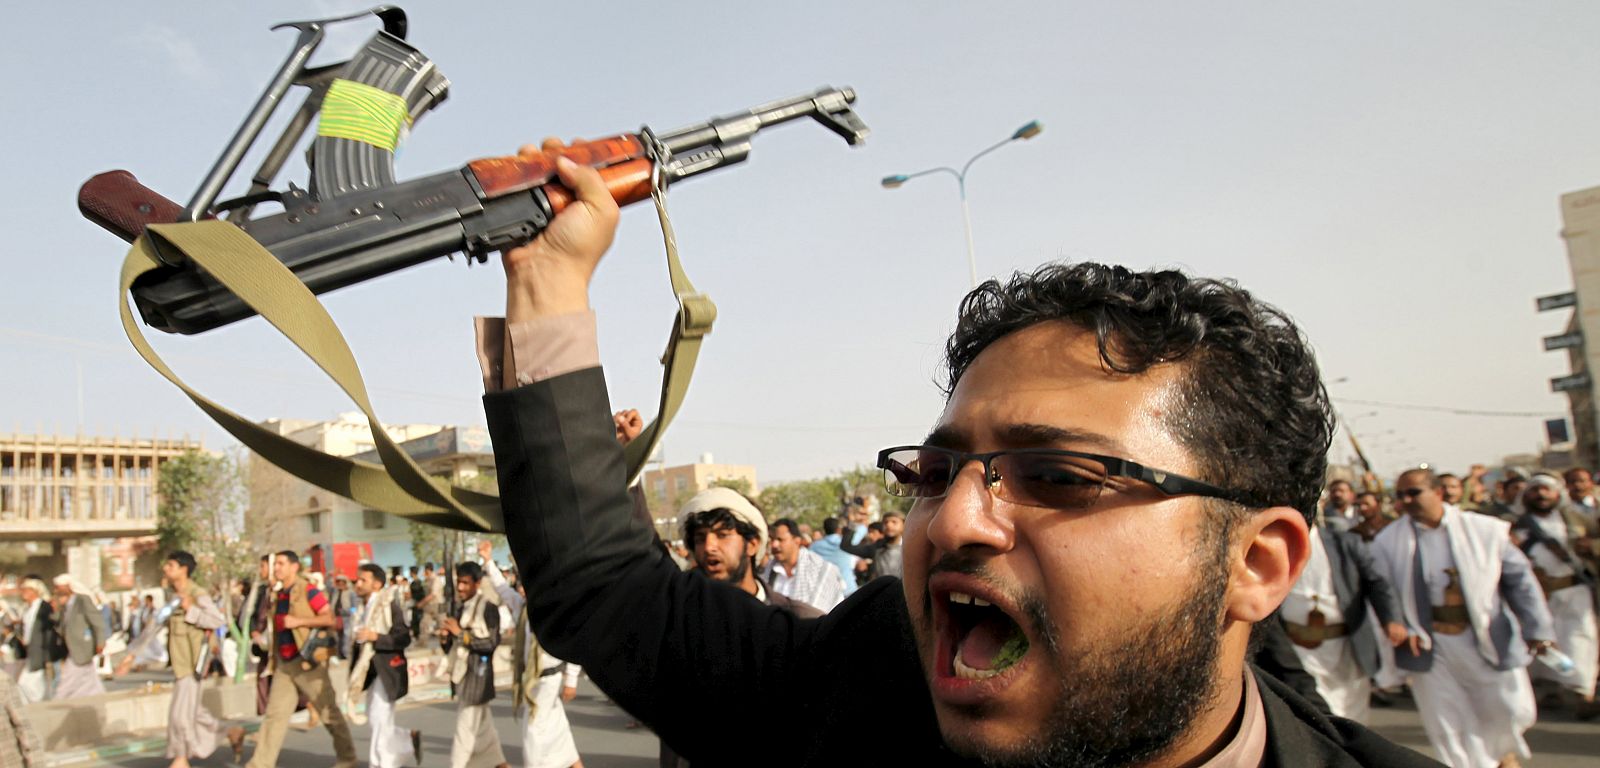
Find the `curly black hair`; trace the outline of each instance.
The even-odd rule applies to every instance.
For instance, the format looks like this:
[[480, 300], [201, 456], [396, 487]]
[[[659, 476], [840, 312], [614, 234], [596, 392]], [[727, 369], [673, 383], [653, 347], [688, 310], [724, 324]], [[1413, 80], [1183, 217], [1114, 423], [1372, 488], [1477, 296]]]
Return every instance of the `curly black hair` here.
[[960, 304], [958, 323], [946, 346], [946, 397], [952, 394], [963, 373], [988, 345], [1011, 332], [1048, 320], [1066, 320], [1095, 333], [1102, 365], [1115, 372], [1137, 374], [1161, 363], [1182, 363], [1186, 376], [1179, 388], [1180, 406], [1172, 410], [1170, 427], [1198, 462], [1200, 479], [1233, 490], [1237, 502], [1249, 508], [1289, 506], [1312, 518], [1325, 474], [1335, 420], [1314, 354], [1304, 336], [1286, 313], [1259, 300], [1232, 281], [1193, 278], [1174, 270], [1135, 272], [1124, 267], [1089, 263], [1054, 263], [1028, 274], [1016, 272], [1006, 284], [991, 279], [969, 293]]

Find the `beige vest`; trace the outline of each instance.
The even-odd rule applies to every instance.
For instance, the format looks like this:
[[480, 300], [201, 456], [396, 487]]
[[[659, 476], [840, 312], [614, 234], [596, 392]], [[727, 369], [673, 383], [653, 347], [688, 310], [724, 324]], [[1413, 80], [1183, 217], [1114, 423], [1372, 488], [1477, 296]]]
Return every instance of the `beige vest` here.
[[[168, 643], [168, 651], [172, 669], [180, 676], [193, 674], [203, 649], [209, 641], [209, 632], [186, 621], [185, 612], [179, 605], [167, 619]], [[209, 594], [201, 587], [190, 581], [185, 590], [177, 594], [180, 599], [186, 594], [198, 602]]]

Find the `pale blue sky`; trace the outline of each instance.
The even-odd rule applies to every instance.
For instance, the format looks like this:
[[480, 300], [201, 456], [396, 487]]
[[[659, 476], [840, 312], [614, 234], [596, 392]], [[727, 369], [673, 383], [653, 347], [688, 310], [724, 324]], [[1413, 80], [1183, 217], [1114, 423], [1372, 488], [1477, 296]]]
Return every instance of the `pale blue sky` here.
[[[1032, 118], [1044, 121], [1045, 133], [980, 160], [968, 182], [979, 267], [985, 277], [1064, 258], [1179, 267], [1238, 280], [1301, 321], [1340, 397], [1550, 413], [1566, 410], [1546, 379], [1567, 372], [1564, 356], [1540, 351], [1539, 337], [1561, 331], [1565, 316], [1534, 314], [1533, 297], [1570, 286], [1556, 198], [1600, 183], [1600, 7], [1591, 2], [1123, 3], [411, 3], [412, 39], [454, 83], [449, 100], [417, 125], [397, 164], [402, 179], [446, 169], [552, 134], [569, 137], [684, 124], [828, 84], [855, 86], [873, 138], [856, 150], [809, 124], [760, 135], [749, 164], [676, 187], [671, 206], [689, 272], [722, 310], [687, 404], [665, 443], [670, 464], [713, 451], [719, 461], [755, 464], [765, 481], [807, 477], [869, 461], [878, 447], [917, 440], [937, 414], [940, 349], [968, 280], [955, 183], [937, 176], [886, 192], [879, 177], [962, 161]], [[366, 7], [335, 3], [38, 3], [13, 10], [1, 48], [11, 80], [0, 136], [6, 149], [4, 276], [0, 283], [0, 430], [75, 430], [77, 369], [83, 370], [84, 429], [96, 433], [198, 435], [219, 446], [224, 436], [126, 345], [112, 305], [122, 244], [77, 216], [75, 188], [96, 171], [124, 167], [170, 197], [185, 201], [293, 41], [270, 24]], [[470, 316], [501, 311], [499, 268], [466, 270], [459, 261], [429, 264], [326, 297], [358, 355], [385, 421], [482, 424]], [[258, 319], [203, 336], [156, 339], [171, 363], [204, 392], [251, 417], [328, 418], [349, 406]], [[653, 213], [635, 206], [593, 290], [614, 404], [653, 410], [670, 303]], [[1469, 418], [1383, 408], [1357, 428], [1406, 435], [1374, 439], [1384, 469], [1423, 458], [1451, 469], [1539, 445], [1540, 419]], [[344, 55], [367, 37], [368, 31], [335, 36], [323, 50]], [[304, 184], [304, 163], [294, 160], [285, 175]]]

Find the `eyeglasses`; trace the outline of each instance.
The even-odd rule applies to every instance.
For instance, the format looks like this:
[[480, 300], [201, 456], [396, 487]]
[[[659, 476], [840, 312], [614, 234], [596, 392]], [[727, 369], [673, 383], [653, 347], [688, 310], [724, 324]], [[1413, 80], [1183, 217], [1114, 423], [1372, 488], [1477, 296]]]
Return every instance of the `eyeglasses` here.
[[1084, 509], [1092, 506], [1111, 477], [1129, 478], [1152, 485], [1166, 495], [1193, 494], [1243, 503], [1241, 494], [1173, 473], [1150, 468], [1129, 460], [1081, 452], [1052, 449], [1019, 449], [980, 453], [968, 453], [935, 446], [922, 445], [887, 448], [878, 453], [877, 466], [884, 471], [885, 490], [893, 496], [917, 498], [939, 498], [945, 495], [959, 471], [971, 461], [982, 462], [986, 485], [997, 498], [1018, 505], [1060, 509]]
[[1424, 493], [1425, 489], [1423, 488], [1413, 487], [1414, 488], [1400, 489], [1395, 492], [1398, 497], [1409, 499], [1413, 499], [1418, 497]]

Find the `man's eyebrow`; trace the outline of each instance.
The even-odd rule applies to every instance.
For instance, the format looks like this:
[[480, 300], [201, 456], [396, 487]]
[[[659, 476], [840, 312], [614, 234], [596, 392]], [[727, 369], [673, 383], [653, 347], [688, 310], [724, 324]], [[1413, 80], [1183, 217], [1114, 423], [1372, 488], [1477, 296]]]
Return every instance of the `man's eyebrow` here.
[[[1121, 456], [1126, 455], [1126, 448], [1120, 441], [1110, 436], [1090, 431], [1035, 423], [1019, 423], [1004, 425], [995, 430], [1004, 444], [1013, 447], [1056, 447], [1064, 445], [1093, 448]], [[964, 431], [950, 425], [944, 425], [932, 430], [925, 440], [926, 444], [953, 449], [965, 449], [971, 446], [971, 441]]]
[[925, 444], [939, 447], [955, 449], [966, 449], [971, 443], [959, 428], [949, 425], [943, 425], [932, 430], [924, 440]]
[[1044, 424], [1022, 423], [1006, 425], [998, 430], [1001, 437], [1006, 443], [1026, 447], [1049, 447], [1062, 445], [1085, 446], [1097, 448], [1120, 456], [1126, 454], [1126, 449], [1120, 441], [1110, 436], [1091, 431]]

